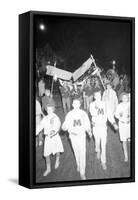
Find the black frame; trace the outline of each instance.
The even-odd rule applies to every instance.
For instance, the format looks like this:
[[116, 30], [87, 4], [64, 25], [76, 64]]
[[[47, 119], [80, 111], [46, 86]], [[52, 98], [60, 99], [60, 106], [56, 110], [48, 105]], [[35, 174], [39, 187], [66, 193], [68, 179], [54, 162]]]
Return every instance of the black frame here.
[[[59, 13], [45, 12], [31, 11], [19, 15], [19, 184], [28, 188], [41, 188], [71, 186], [86, 185], [114, 183], [118, 183], [135, 182], [135, 18], [129, 17], [121, 17], [105, 16], [89, 15], [79, 14]], [[104, 179], [80, 181], [72, 181], [49, 183], [35, 183], [35, 138], [33, 132], [35, 125], [35, 118], [31, 116], [35, 116], [35, 102], [34, 104], [35, 91], [34, 82], [35, 78], [35, 74], [33, 69], [35, 57], [34, 47], [33, 20], [35, 15], [43, 15], [62, 16], [79, 17], [102, 20], [108, 20], [113, 21], [120, 20], [129, 22], [131, 25], [131, 31], [132, 35], [131, 39], [131, 56], [132, 68], [131, 81], [132, 79], [131, 87], [132, 91], [131, 102], [131, 111], [132, 115], [131, 120], [132, 139], [131, 152], [131, 169], [131, 177], [124, 178]]]

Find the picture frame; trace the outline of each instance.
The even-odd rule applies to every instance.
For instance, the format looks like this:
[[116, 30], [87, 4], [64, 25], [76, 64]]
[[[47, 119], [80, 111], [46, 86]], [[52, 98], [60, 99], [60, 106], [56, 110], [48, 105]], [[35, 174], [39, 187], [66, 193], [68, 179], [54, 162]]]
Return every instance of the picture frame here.
[[[120, 17], [110, 16], [94, 15], [48, 12], [30, 11], [19, 15], [19, 185], [32, 189], [37, 188], [62, 187], [67, 186], [92, 185], [99, 184], [126, 183], [135, 181], [135, 18], [129, 17]], [[61, 26], [66, 23], [70, 28], [74, 22], [74, 19], [76, 24], [73, 27], [79, 27], [78, 24], [87, 21], [87, 31], [89, 31], [89, 24], [94, 23], [93, 29], [102, 30], [99, 34], [102, 42], [104, 31], [104, 27], [111, 31], [113, 27], [112, 22], [121, 33], [124, 33], [124, 38], [128, 36], [128, 41], [126, 44], [129, 54], [129, 68], [131, 97], [131, 117], [130, 121], [131, 127], [131, 142], [130, 149], [129, 176], [119, 176], [112, 178], [112, 176], [105, 175], [104, 178], [92, 178], [88, 177], [86, 180], [76, 179], [68, 179], [64, 178], [53, 181], [47, 181], [48, 178], [42, 179], [42, 181], [38, 181], [37, 176], [37, 169], [42, 167], [37, 165], [37, 157], [35, 130], [36, 130], [35, 115], [36, 108], [35, 102], [36, 86], [35, 82], [37, 77], [36, 70], [36, 52], [37, 44], [41, 47], [44, 40], [47, 41], [51, 40], [49, 35], [47, 39], [43, 39], [47, 37], [42, 34], [42, 40], [38, 39], [38, 34], [37, 30], [39, 22], [47, 22], [47, 27], [41, 26], [42, 31], [51, 24], [51, 33], [55, 38], [57, 34], [52, 32], [54, 30], [53, 26], [56, 26], [58, 33], [58, 22]], [[98, 51], [101, 51], [99, 46], [94, 45], [87, 56], [83, 56], [87, 59], [80, 58], [80, 62], [70, 75], [69, 67], [65, 69], [66, 72], [60, 72], [64, 68], [60, 67], [60, 71], [55, 73], [63, 80], [65, 76], [74, 76], [74, 80], [77, 80], [80, 72], [81, 76], [86, 73], [85, 72], [86, 67], [85, 62], [92, 54]], [[78, 69], [80, 63], [84, 64], [81, 69], [78, 74], [74, 71]], [[126, 29], [119, 25], [119, 29], [117, 23], [124, 24], [126, 25]], [[75, 53], [77, 58], [79, 55], [75, 52], [69, 55], [74, 57]], [[118, 48], [107, 46], [107, 51], [113, 48]], [[75, 34], [76, 29], [71, 33], [73, 38]], [[129, 34], [127, 35], [124, 30], [129, 30]], [[74, 37], [80, 38], [78, 30], [78, 34]], [[58, 40], [58, 35], [57, 37], [52, 45]], [[121, 54], [125, 57], [122, 59], [127, 59], [125, 54]], [[65, 22], [63, 24], [58, 21], [62, 20]], [[93, 57], [93, 62], [98, 62]], [[55, 64], [47, 64], [49, 67]], [[85, 48], [86, 50], [87, 45], [83, 44]], [[103, 29], [97, 28], [103, 26]], [[63, 46], [69, 45], [69, 42]], [[124, 164], [118, 167], [124, 166], [125, 170], [125, 166]], [[119, 38], [120, 34], [115, 37]], [[124, 39], [123, 44], [127, 41]], [[64, 35], [62, 32], [62, 36], [64, 39]], [[86, 37], [85, 32], [83, 37]], [[40, 158], [43, 159], [43, 154]], [[86, 159], [86, 166], [87, 164], [87, 157]], [[67, 26], [63, 26], [64, 29]], [[56, 50], [58, 51], [58, 46]], [[39, 173], [41, 172], [40, 168]]]

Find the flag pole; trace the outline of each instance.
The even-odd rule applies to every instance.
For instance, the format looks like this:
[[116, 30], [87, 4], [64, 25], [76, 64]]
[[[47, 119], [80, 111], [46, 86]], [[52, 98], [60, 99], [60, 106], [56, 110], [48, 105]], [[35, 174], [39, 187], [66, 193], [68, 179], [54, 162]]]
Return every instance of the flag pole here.
[[54, 79], [55, 78], [52, 78], [52, 82], [50, 95], [52, 96], [53, 91]]
[[[97, 74], [101, 82], [104, 89], [105, 91], [105, 87], [103, 81], [101, 77], [101, 75], [99, 71], [99, 69], [97, 73]], [[92, 53], [90, 56], [94, 64], [95, 68], [97, 68], [98, 70], [97, 64], [96, 66], [95, 59], [93, 57]]]
[[[54, 81], [56, 78], [56, 74], [54, 77], [53, 75], [51, 87], [51, 91], [50, 94], [52, 98], [53, 93]], [[56, 62], [55, 60], [54, 67], [56, 67]]]

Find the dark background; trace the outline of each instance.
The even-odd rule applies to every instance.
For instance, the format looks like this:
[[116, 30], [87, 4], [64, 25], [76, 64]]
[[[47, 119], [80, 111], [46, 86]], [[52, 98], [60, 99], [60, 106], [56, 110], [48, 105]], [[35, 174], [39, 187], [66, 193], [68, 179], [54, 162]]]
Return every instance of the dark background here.
[[[46, 46], [50, 47], [54, 53], [60, 57], [60, 67], [72, 72], [76, 69], [81, 66], [83, 62], [88, 59], [91, 53], [92, 53], [96, 61], [96, 64], [106, 70], [112, 66], [112, 61], [115, 60], [116, 62], [117, 70], [119, 74], [123, 73], [130, 74], [131, 64], [131, 24], [126, 20], [120, 20], [102, 19], [74, 17], [58, 16], [40, 15], [36, 15], [34, 20], [35, 32], [35, 45], [36, 49], [44, 48]], [[45, 30], [40, 30], [40, 24], [45, 25]]]
[[[49, 61], [53, 64], [56, 59], [57, 63], [57, 67], [65, 69], [72, 72], [79, 67], [88, 59], [92, 52], [98, 66], [103, 68], [106, 72], [107, 69], [112, 67], [112, 60], [116, 61], [117, 70], [119, 74], [125, 73], [128, 74], [131, 72], [131, 25], [128, 21], [110, 20], [90, 18], [82, 18], [41, 15], [36, 15], [35, 18], [34, 28], [35, 32], [35, 49], [40, 53], [39, 60], [46, 60], [43, 63], [45, 68], [46, 61]], [[94, 149], [94, 140], [86, 139], [86, 161], [87, 159], [86, 168], [86, 175], [87, 179], [92, 180], [102, 179], [106, 180], [116, 178], [126, 178], [130, 177], [131, 169], [130, 171], [131, 165], [130, 144], [128, 144], [129, 162], [125, 163], [124, 160], [122, 146], [119, 139], [119, 134], [114, 132], [109, 126], [108, 128], [107, 135], [108, 139], [107, 146], [107, 170], [103, 170], [99, 161], [96, 157]], [[36, 183], [45, 183], [63, 181], [73, 181], [80, 180], [80, 176], [76, 171], [76, 165], [74, 155], [66, 133], [61, 131], [60, 134], [63, 145], [65, 150], [63, 154], [61, 154], [61, 165], [56, 171], [54, 168], [55, 157], [51, 157], [52, 165], [52, 172], [46, 177], [43, 176], [45, 168], [45, 161], [42, 156], [43, 154], [43, 146], [37, 147], [36, 150]], [[58, 84], [54, 83], [53, 97], [56, 103], [56, 113], [60, 118], [62, 123], [64, 120], [64, 114], [61, 100], [58, 89]], [[51, 87], [52, 78], [46, 75], [46, 88]], [[45, 25], [45, 30], [40, 30], [40, 24]]]

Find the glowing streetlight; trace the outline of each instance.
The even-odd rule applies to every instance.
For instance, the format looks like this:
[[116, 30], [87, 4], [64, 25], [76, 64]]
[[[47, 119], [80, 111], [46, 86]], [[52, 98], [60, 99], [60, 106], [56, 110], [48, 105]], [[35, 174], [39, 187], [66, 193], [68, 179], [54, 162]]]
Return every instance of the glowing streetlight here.
[[45, 25], [44, 24], [40, 24], [39, 26], [40, 30], [44, 31], [45, 29]]
[[115, 65], [116, 63], [115, 59], [114, 61], [113, 59], [112, 64]]
[[57, 75], [54, 75], [53, 79], [55, 80], [53, 81], [57, 81], [57, 77], [58, 79]]
[[116, 61], [114, 60], [112, 61], [113, 69], [114, 71], [116, 67]]

